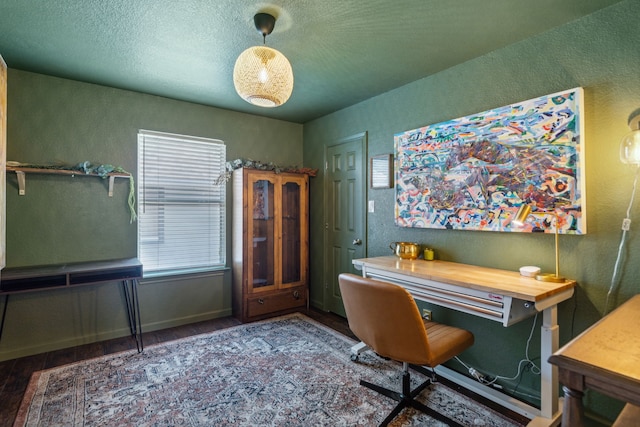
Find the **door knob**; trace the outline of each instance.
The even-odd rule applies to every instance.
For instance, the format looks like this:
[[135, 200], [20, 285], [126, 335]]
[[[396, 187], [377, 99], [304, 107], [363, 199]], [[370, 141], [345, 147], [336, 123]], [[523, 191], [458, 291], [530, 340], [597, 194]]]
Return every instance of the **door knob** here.
[[362, 244], [362, 240], [358, 238], [354, 239], [352, 244], [355, 245], [360, 245]]

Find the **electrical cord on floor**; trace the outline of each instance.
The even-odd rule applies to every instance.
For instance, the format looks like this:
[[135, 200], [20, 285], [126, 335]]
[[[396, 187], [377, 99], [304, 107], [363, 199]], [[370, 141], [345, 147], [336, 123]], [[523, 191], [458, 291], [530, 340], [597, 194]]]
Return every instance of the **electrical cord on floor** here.
[[[525, 352], [525, 357], [519, 361], [516, 375], [509, 377], [497, 375], [493, 376], [488, 376], [483, 374], [474, 368], [464, 363], [460, 358], [456, 356], [455, 359], [464, 366], [472, 377], [482, 384], [495, 387], [493, 388], [503, 388], [495, 382], [498, 380], [512, 381], [518, 379], [525, 368], [529, 367], [531, 372], [535, 375], [540, 375], [541, 370], [529, 356], [529, 349], [537, 321], [538, 314], [536, 312], [532, 325], [529, 336], [526, 343]], [[538, 399], [540, 398], [536, 396], [528, 396]]]
[[640, 164], [636, 170], [631, 197], [626, 213], [626, 217], [623, 219], [622, 226], [622, 234], [615, 263], [610, 285], [607, 295], [602, 316], [604, 317], [608, 311], [610, 302], [610, 298], [617, 284], [618, 278], [618, 273], [622, 257], [622, 253], [626, 237], [627, 231], [629, 231], [631, 222], [630, 215], [631, 210], [635, 196], [638, 179], [640, 172]]

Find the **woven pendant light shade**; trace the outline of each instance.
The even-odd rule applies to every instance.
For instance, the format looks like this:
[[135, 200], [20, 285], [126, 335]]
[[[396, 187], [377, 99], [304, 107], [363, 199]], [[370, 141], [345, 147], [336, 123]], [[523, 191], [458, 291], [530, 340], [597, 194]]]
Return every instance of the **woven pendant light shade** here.
[[293, 74], [291, 66], [286, 57], [277, 50], [264, 46], [254, 46], [242, 52], [236, 61], [233, 75], [234, 85], [237, 92], [244, 100], [252, 104], [263, 107], [276, 107], [285, 103], [289, 98], [293, 89]]
[[[264, 46], [254, 46], [242, 52], [236, 61], [233, 74], [234, 86], [239, 96], [249, 103], [262, 107], [276, 107], [285, 103], [289, 98], [293, 89], [293, 73], [290, 63], [284, 55], [275, 49]], [[273, 15], [266, 13], [259, 13], [254, 16], [254, 23], [257, 30], [263, 37], [263, 42], [266, 43], [266, 37], [273, 31], [276, 19]]]

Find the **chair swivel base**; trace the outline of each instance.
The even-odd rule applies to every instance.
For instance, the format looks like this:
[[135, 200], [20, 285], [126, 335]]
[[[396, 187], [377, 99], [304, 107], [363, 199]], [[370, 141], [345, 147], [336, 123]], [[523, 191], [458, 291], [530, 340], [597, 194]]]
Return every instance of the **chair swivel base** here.
[[[402, 393], [397, 392], [361, 379], [360, 384], [394, 400], [399, 402], [389, 415], [381, 422], [380, 427], [386, 427], [404, 408], [411, 407], [424, 413], [452, 427], [464, 427], [464, 426], [428, 407], [415, 399], [426, 387], [432, 383], [431, 379], [428, 379], [417, 387], [412, 391], [410, 389], [410, 375], [408, 370], [404, 370], [402, 376]], [[418, 369], [421, 373], [423, 369]]]

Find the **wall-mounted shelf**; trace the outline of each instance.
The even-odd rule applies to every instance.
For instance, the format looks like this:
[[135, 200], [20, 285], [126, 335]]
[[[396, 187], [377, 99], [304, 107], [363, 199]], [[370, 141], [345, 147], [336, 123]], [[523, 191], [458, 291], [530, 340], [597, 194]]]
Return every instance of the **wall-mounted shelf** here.
[[[65, 175], [75, 177], [75, 176], [98, 177], [103, 178], [97, 174], [86, 174], [80, 171], [75, 170], [61, 169], [32, 168], [26, 167], [6, 166], [6, 170], [7, 172], [11, 171], [16, 173], [18, 181], [19, 195], [25, 195], [26, 177], [26, 173], [42, 174]], [[107, 174], [109, 181], [108, 196], [113, 197], [113, 186], [116, 178], [130, 178], [130, 173], [112, 172]]]

